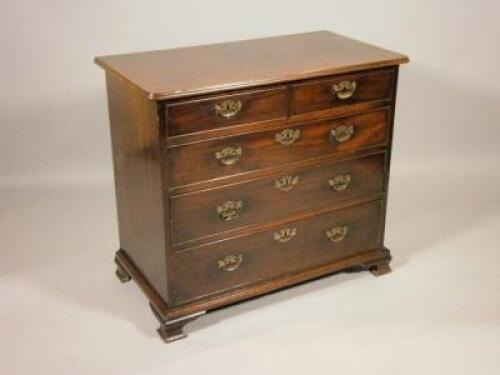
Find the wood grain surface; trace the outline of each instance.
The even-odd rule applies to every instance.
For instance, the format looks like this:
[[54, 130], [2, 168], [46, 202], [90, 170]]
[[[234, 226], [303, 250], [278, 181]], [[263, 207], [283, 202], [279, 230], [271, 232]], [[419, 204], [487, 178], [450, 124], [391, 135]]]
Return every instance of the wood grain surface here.
[[[362, 253], [379, 246], [382, 205], [381, 200], [329, 213], [308, 219], [290, 223], [258, 234], [234, 239], [176, 254], [173, 261], [174, 283], [173, 303], [178, 304], [236, 287], [300, 270], [323, 264]], [[232, 271], [221, 270], [218, 266], [218, 261], [229, 255], [241, 255], [243, 260], [238, 268]], [[349, 229], [346, 236], [342, 241], [332, 242], [324, 233], [335, 226], [345, 226]], [[277, 242], [274, 238], [274, 233], [285, 228], [296, 228], [296, 236], [286, 243]]]
[[[388, 138], [389, 110], [384, 108], [355, 115], [336, 118], [329, 120], [284, 127], [273, 130], [232, 137], [226, 137], [215, 140], [170, 148], [168, 152], [169, 167], [172, 186], [180, 186], [205, 180], [209, 180], [243, 173], [256, 170], [344, 152], [350, 152], [387, 143]], [[216, 153], [227, 147], [240, 147], [242, 151], [241, 158], [233, 165], [222, 165], [216, 158]], [[342, 143], [331, 141], [330, 131], [346, 125], [354, 127], [354, 133], [350, 139]], [[276, 141], [276, 135], [287, 129], [300, 130], [300, 137], [291, 145], [285, 146]]]
[[[378, 100], [390, 100], [392, 93], [394, 74], [393, 70], [372, 71], [370, 72], [344, 75], [329, 77], [324, 79], [308, 81], [292, 85], [292, 114], [294, 115], [350, 105]], [[356, 82], [356, 87], [351, 97], [346, 99], [338, 99], [332, 92], [332, 86], [343, 81]]]
[[[328, 32], [315, 32], [289, 36], [99, 58], [95, 61], [106, 69], [107, 87], [115, 172], [120, 248], [116, 255], [117, 275], [122, 282], [134, 279], [145, 293], [160, 324], [159, 334], [168, 342], [184, 337], [182, 326], [206, 311], [341, 270], [369, 270], [378, 275], [389, 272], [390, 253], [383, 244], [398, 69], [398, 65], [409, 60], [404, 56]], [[335, 227], [345, 227], [345, 237], [333, 242], [326, 232]], [[332, 189], [332, 180], [347, 177], [346, 189]], [[239, 208], [233, 212], [220, 208], [234, 203]], [[284, 181], [294, 181], [290, 189], [282, 189]], [[345, 88], [339, 96], [338, 84]]]
[[285, 82], [346, 72], [401, 64], [409, 61], [406, 56], [358, 41], [327, 31], [319, 31], [307, 33], [208, 45], [110, 56], [96, 57], [95, 62], [100, 66], [141, 89], [146, 96], [157, 100], [210, 93], [232, 89], [251, 87], [280, 82]]
[[[282, 119], [288, 117], [288, 92], [286, 87], [282, 86], [268, 89], [239, 92], [237, 94], [210, 96], [205, 98], [176, 102], [166, 105], [166, 118], [168, 118], [168, 135], [173, 136], [194, 133], [246, 123], [252, 123], [277, 119]], [[228, 100], [241, 102], [241, 109], [232, 118], [224, 118], [217, 114], [215, 110], [215, 106]]]
[[125, 83], [112, 75], [107, 75], [108, 103], [114, 166], [116, 197], [119, 231], [120, 246], [148, 278], [159, 295], [168, 301], [168, 290], [166, 268], [166, 249], [170, 240], [166, 237], [164, 215], [164, 204], [169, 204], [162, 194], [161, 143], [162, 137], [158, 121], [155, 103], [147, 99], [136, 89], [129, 89]]
[[[238, 184], [194, 193], [171, 197], [172, 238], [173, 244], [180, 243], [241, 227], [248, 225], [276, 221], [303, 212], [315, 212], [327, 207], [333, 208], [340, 202], [374, 194], [383, 194], [385, 154], [379, 154], [359, 159], [353, 159], [294, 171], [284, 175], [279, 175]], [[231, 220], [222, 220], [216, 210], [217, 206], [228, 200], [242, 201], [242, 209], [238, 216]], [[339, 176], [349, 175], [349, 182], [345, 189], [338, 191], [333, 189], [329, 184], [329, 180]], [[289, 177], [295, 181], [295, 185], [290, 185], [288, 191], [281, 190], [275, 186], [285, 177]]]

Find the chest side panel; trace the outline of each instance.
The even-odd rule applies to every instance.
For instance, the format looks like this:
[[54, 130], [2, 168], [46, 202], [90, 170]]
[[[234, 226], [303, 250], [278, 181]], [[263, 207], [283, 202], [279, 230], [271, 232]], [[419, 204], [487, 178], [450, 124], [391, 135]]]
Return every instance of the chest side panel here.
[[157, 113], [156, 102], [149, 100], [139, 91], [114, 76], [106, 74], [108, 102], [113, 154], [117, 209], [119, 227], [120, 247], [124, 250], [151, 285], [167, 301], [167, 288], [165, 248], [167, 241], [165, 236], [164, 201], [162, 190], [162, 179], [159, 126]]

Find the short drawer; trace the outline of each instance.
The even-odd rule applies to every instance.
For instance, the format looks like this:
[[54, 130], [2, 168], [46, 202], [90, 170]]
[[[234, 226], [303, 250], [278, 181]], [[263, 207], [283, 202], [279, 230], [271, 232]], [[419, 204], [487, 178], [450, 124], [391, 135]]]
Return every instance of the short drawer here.
[[285, 174], [205, 191], [171, 197], [170, 203], [172, 226], [172, 239], [174, 245], [214, 234], [249, 225], [285, 219], [290, 215], [306, 212], [314, 212], [339, 203], [373, 194], [381, 194], [383, 190], [385, 153], [362, 158], [313, 167], [292, 172]]
[[179, 304], [253, 283], [274, 278], [298, 271], [329, 263], [380, 247], [382, 208], [381, 200], [332, 212], [300, 221], [290, 222], [285, 225], [251, 235], [236, 238], [175, 254], [173, 258], [173, 298], [175, 304]]
[[169, 104], [165, 106], [168, 135], [173, 136], [193, 133], [235, 125], [285, 118], [287, 114], [287, 87], [277, 87], [277, 88], [249, 91], [235, 94], [214, 96], [195, 100], [182, 101]]
[[376, 100], [388, 100], [393, 96], [394, 74], [392, 70], [379, 71], [335, 76], [324, 79], [293, 85], [293, 99], [292, 110], [293, 114], [299, 114], [316, 111], [325, 110], [334, 107], [349, 105]]
[[275, 130], [222, 138], [212, 141], [208, 141], [173, 147], [168, 150], [168, 156], [172, 186], [180, 186], [242, 173], [325, 156], [333, 154], [358, 150], [375, 146], [388, 144], [389, 110], [385, 108], [364, 113], [311, 123], [280, 128]]

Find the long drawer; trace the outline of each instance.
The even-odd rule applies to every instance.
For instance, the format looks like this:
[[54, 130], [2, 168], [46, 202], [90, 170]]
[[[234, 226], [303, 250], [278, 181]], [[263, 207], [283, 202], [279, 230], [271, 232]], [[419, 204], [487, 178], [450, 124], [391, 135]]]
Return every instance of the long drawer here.
[[337, 204], [335, 203], [383, 192], [385, 153], [371, 156], [307, 168], [282, 175], [217, 188], [205, 191], [171, 197], [170, 203], [172, 226], [172, 237], [174, 245], [213, 234], [249, 225], [283, 219], [290, 215], [308, 211], [313, 212]]
[[271, 131], [266, 131], [173, 147], [169, 149], [168, 156], [171, 186], [181, 186], [202, 181], [211, 180], [252, 171], [344, 152], [350, 152], [375, 146], [387, 144], [388, 140], [389, 108], [383, 108], [354, 115], [347, 116], [300, 125], [296, 125]]
[[238, 237], [175, 254], [173, 258], [174, 286], [173, 304], [179, 304], [260, 281], [270, 279], [328, 263], [378, 248], [381, 240], [382, 201], [374, 201], [364, 204], [293, 222], [289, 222], [285, 225], [264, 231], [257, 234]]

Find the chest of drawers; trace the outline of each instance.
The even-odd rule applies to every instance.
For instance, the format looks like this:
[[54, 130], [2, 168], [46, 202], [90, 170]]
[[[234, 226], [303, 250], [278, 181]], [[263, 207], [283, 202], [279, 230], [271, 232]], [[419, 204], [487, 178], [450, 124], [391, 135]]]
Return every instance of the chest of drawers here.
[[204, 46], [96, 58], [96, 63], [105, 69], [115, 175], [120, 247], [116, 254], [117, 274], [121, 281], [135, 280], [143, 291], [160, 323], [159, 334], [168, 342], [184, 337], [183, 325], [208, 311], [299, 283], [343, 270], [369, 270], [378, 276], [389, 271], [390, 253], [384, 246], [384, 228], [398, 69], [399, 65], [408, 61], [406, 56], [323, 31], [295, 35]]

